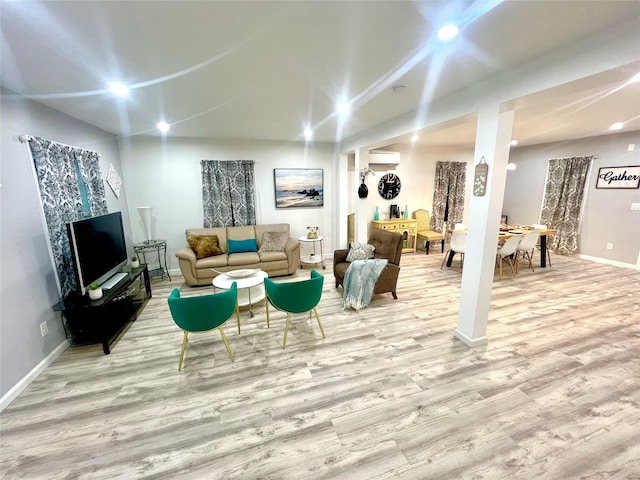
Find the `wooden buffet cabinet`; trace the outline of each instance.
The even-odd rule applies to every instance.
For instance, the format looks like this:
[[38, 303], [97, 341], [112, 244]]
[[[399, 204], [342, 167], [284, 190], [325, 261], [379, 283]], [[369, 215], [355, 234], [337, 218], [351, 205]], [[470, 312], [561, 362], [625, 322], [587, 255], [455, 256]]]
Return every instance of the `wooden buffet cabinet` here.
[[371, 227], [396, 232], [403, 235], [404, 241], [402, 253], [415, 253], [417, 246], [417, 232], [418, 220], [406, 218], [396, 218], [398, 219], [380, 220], [375, 220], [371, 222]]

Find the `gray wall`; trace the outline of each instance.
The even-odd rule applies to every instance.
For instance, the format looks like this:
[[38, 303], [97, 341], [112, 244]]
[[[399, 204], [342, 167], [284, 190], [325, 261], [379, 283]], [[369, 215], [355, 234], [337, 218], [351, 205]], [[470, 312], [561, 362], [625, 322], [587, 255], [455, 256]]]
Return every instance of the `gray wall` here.
[[[41, 220], [41, 207], [33, 171], [26, 148], [17, 138], [22, 134], [29, 134], [96, 151], [100, 154], [102, 171], [105, 178], [110, 162], [121, 172], [116, 139], [113, 135], [85, 124], [52, 109], [16, 96], [2, 89], [0, 108], [1, 181], [0, 196], [0, 368], [0, 397], [4, 395], [66, 340], [59, 314], [52, 312], [52, 306], [59, 300], [54, 271], [50, 258]], [[125, 215], [125, 227], [130, 233], [125, 194], [118, 201], [106, 185], [109, 211], [122, 210]], [[50, 333], [42, 338], [39, 325], [46, 320]]]
[[[153, 206], [152, 230], [154, 238], [167, 240], [167, 258], [170, 269], [178, 269], [175, 251], [186, 246], [185, 229], [203, 226], [201, 160], [255, 160], [256, 214], [258, 223], [289, 223], [294, 237], [308, 234], [306, 226], [320, 226], [319, 232], [325, 239], [323, 243], [325, 256], [333, 251], [332, 234], [336, 195], [333, 145], [314, 143], [308, 146], [303, 143], [292, 143], [246, 140], [221, 140], [148, 136], [123, 139], [121, 145], [122, 159], [134, 238], [138, 242], [144, 240], [144, 228], [135, 207], [145, 205]], [[275, 209], [273, 168], [322, 168], [324, 176], [324, 207]]]
[[[508, 172], [505, 193], [503, 212], [509, 215], [509, 223], [519, 225], [538, 223], [546, 176], [547, 163], [550, 158], [595, 155], [587, 187], [578, 248], [580, 254], [626, 264], [637, 265], [640, 251], [640, 211], [631, 211], [631, 202], [640, 202], [640, 189], [595, 189], [599, 167], [640, 165], [640, 132], [635, 132], [606, 135], [567, 142], [540, 145], [512, 149], [509, 160], [517, 165], [517, 170]], [[606, 243], [613, 243], [613, 250], [606, 250]], [[628, 146], [635, 143], [635, 151], [629, 152]]]

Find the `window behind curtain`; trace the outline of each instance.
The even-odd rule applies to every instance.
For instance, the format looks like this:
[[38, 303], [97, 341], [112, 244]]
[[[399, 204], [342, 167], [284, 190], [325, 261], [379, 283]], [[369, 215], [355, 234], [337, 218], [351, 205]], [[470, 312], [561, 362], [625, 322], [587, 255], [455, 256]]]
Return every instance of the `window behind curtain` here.
[[254, 161], [248, 160], [222, 161], [218, 160], [201, 160], [202, 174], [202, 186], [204, 218], [204, 227], [240, 226], [249, 225], [255, 225], [256, 221], [255, 212]]
[[432, 211], [430, 222], [430, 229], [436, 231], [444, 233], [445, 223], [452, 226], [453, 224], [462, 222], [464, 211], [464, 200], [465, 188], [466, 166], [466, 162], [437, 162], [434, 183], [434, 191]]
[[546, 225], [557, 232], [551, 239], [549, 247], [556, 253], [569, 255], [575, 253], [578, 248], [578, 234], [580, 227], [584, 190], [589, 169], [593, 156], [577, 157], [550, 159], [548, 163], [547, 178], [540, 218], [540, 223]]
[[46, 221], [52, 259], [57, 275], [58, 289], [62, 298], [77, 290], [77, 284], [66, 229], [66, 223], [89, 217], [108, 213], [105, 192], [99, 165], [99, 155], [95, 152], [61, 144], [37, 137], [31, 137], [28, 142], [36, 173], [44, 216]]

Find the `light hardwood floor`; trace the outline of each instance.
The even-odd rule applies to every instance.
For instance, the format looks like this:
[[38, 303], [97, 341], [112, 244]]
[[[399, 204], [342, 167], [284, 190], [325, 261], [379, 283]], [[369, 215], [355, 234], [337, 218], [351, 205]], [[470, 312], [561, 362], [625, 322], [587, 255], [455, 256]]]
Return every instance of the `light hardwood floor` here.
[[[397, 301], [389, 294], [377, 296], [365, 311], [342, 311], [341, 289], [335, 289], [329, 265], [319, 311], [327, 337], [323, 339], [314, 319], [295, 315], [285, 351], [281, 347], [286, 315], [273, 312], [270, 329], [266, 328], [264, 305], [257, 306], [252, 320], [243, 309], [241, 336], [232, 319], [224, 328], [236, 360], [231, 364], [218, 331], [192, 336], [182, 373], [177, 371], [182, 334], [170, 318], [166, 298], [173, 286], [195, 295], [212, 290], [184, 288], [180, 279], [153, 282], [153, 299], [106, 357], [99, 346], [68, 350], [1, 414], [1, 455], [2, 479], [503, 479], [640, 479], [640, 271], [554, 255], [552, 268], [520, 271], [519, 277], [494, 278], [487, 345], [470, 349], [455, 338], [461, 272], [457, 258], [452, 268], [440, 270], [442, 255], [436, 251], [427, 256], [422, 253], [403, 255]], [[295, 277], [307, 277], [309, 272], [300, 270]]]

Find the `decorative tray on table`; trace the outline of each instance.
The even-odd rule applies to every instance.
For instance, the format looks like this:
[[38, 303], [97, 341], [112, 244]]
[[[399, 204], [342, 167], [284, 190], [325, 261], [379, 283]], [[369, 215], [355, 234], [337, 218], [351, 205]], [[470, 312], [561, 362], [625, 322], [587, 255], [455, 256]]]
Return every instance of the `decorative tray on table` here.
[[230, 271], [223, 273], [226, 275], [231, 278], [237, 279], [246, 278], [256, 274], [258, 271], [258, 269], [240, 269], [236, 270]]

